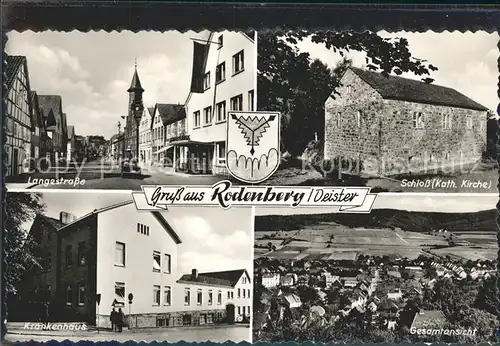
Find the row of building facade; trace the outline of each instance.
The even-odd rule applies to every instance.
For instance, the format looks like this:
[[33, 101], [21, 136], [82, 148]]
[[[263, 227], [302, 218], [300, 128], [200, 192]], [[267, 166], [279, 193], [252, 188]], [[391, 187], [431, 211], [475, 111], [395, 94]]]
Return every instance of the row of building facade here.
[[74, 157], [78, 143], [83, 142], [83, 138], [79, 138], [75, 133], [75, 127], [67, 124], [67, 115], [63, 110], [61, 95], [40, 95], [31, 88], [29, 76], [27, 58], [23, 56], [16, 56], [6, 55], [6, 83], [7, 91], [3, 96], [7, 109], [5, 120], [6, 137], [5, 148], [7, 157], [4, 161], [6, 176], [17, 176], [41, 168], [49, 163], [53, 163], [62, 159], [69, 161]]
[[26, 278], [20, 297], [25, 302], [48, 301], [50, 320], [82, 321], [109, 328], [111, 308], [121, 308], [127, 316], [130, 327], [154, 327], [189, 326], [220, 323], [249, 322], [251, 310], [253, 283], [246, 269], [201, 273], [195, 269], [185, 274], [178, 271], [178, 248], [182, 241], [163, 215], [157, 212], [137, 213], [132, 200], [95, 210], [80, 218], [61, 211], [59, 219], [38, 215], [31, 226], [30, 234], [39, 245], [37, 256], [42, 259], [42, 269], [37, 269]]
[[[192, 86], [186, 101], [182, 104], [157, 103], [149, 107], [144, 107], [142, 99], [143, 90], [136, 67], [129, 90], [129, 106], [126, 124], [123, 133], [118, 128], [118, 133], [111, 138], [111, 150], [116, 158], [130, 152], [145, 166], [156, 164], [171, 170], [189, 173], [226, 174], [226, 122], [227, 112], [231, 110], [242, 111], [255, 111], [256, 100], [255, 96], [257, 52], [254, 33], [232, 32], [210, 33], [206, 39], [194, 42]], [[140, 118], [136, 116], [138, 111], [142, 112]]]

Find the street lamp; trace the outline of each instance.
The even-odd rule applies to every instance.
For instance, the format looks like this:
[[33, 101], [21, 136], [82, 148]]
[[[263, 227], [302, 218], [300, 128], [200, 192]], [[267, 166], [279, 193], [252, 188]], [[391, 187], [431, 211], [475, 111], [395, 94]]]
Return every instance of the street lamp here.
[[132, 110], [134, 118], [136, 125], [136, 157], [137, 163], [139, 160], [139, 127], [140, 121], [142, 117], [143, 111], [143, 107], [142, 102], [136, 102], [132, 104]]

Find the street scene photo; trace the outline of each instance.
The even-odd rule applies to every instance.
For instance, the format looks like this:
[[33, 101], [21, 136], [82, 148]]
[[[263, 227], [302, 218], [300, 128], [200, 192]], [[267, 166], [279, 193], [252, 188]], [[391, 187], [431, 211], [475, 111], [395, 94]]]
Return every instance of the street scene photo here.
[[139, 190], [141, 185], [155, 184], [162, 185], [210, 185], [229, 176], [226, 166], [226, 135], [228, 111], [256, 111], [256, 32], [179, 32], [175, 31], [134, 33], [127, 31], [108, 33], [104, 31], [74, 32], [41, 31], [8, 32], [6, 50], [6, 92], [3, 97], [7, 105], [6, 128], [6, 185], [20, 189], [104, 189]]
[[270, 31], [259, 33], [258, 53], [257, 102], [259, 110], [273, 110], [281, 113], [281, 160], [279, 168], [265, 183], [271, 185], [370, 186], [373, 192], [463, 192], [497, 193], [498, 175], [497, 155], [498, 107], [498, 33], [481, 32], [390, 32], [318, 31], [299, 30], [286, 32]]
[[8, 193], [5, 244], [7, 269], [4, 275], [6, 287], [7, 319], [5, 340], [12, 342], [61, 340], [122, 341], [136, 340], [177, 342], [183, 340], [189, 342], [231, 342], [251, 341], [252, 296], [253, 288], [252, 267], [253, 212], [251, 208], [183, 207], [173, 207], [166, 211], [138, 211], [129, 193], [117, 192], [51, 191], [42, 193], [26, 192]]
[[433, 343], [437, 342], [475, 344], [494, 342], [497, 325], [496, 269], [498, 248], [497, 237], [498, 227], [495, 220], [499, 215], [494, 207], [499, 196], [489, 194], [463, 195], [441, 194], [421, 195], [405, 194], [379, 194], [370, 214], [348, 213], [333, 213], [326, 208], [256, 208], [255, 217], [254, 301], [253, 342], [333, 342], [362, 343], [366, 342], [395, 344], [406, 343]]

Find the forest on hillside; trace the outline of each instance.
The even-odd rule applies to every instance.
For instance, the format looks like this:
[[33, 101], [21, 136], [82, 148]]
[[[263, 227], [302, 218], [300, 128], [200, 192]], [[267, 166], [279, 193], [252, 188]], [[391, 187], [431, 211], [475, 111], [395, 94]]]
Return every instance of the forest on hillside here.
[[482, 211], [470, 213], [449, 213], [427, 212], [414, 212], [402, 210], [388, 209], [373, 209], [370, 214], [346, 213], [314, 214], [280, 215], [255, 216], [255, 231], [283, 231], [300, 229], [310, 225], [314, 225], [325, 222], [332, 222], [350, 227], [379, 228], [387, 228], [392, 229], [399, 228], [406, 231], [428, 231], [432, 230], [445, 229], [451, 232], [456, 231], [468, 231], [497, 232], [496, 218], [498, 217], [498, 213], [496, 209]]

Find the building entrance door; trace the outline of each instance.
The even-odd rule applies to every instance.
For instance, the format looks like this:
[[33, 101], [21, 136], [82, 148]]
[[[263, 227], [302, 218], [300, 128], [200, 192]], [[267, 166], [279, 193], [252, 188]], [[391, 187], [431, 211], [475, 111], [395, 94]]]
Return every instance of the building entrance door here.
[[226, 315], [227, 321], [229, 324], [233, 324], [235, 321], [235, 305], [233, 304], [227, 304], [226, 307]]

